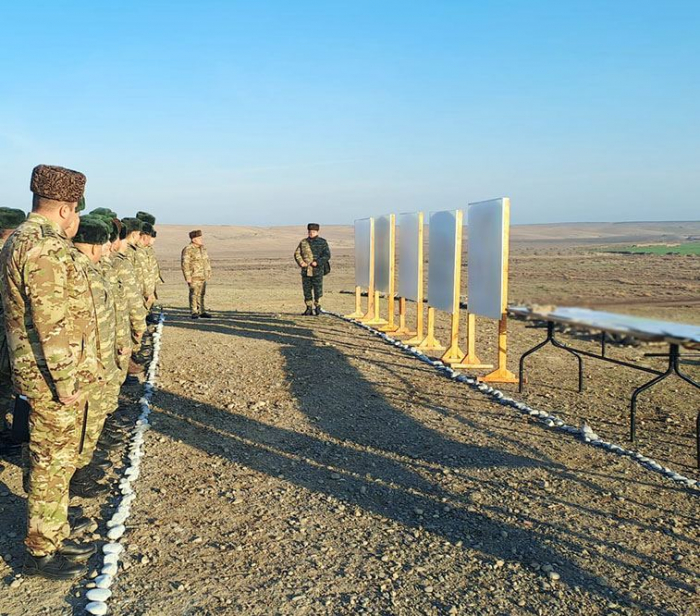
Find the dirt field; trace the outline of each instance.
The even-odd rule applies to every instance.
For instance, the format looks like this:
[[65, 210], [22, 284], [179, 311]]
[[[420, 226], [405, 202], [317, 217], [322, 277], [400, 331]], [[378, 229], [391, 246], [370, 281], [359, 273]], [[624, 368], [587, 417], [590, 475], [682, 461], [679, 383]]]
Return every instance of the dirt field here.
[[[298, 230], [211, 228], [215, 277], [207, 294], [215, 320], [192, 322], [186, 309], [186, 290], [177, 266], [177, 251], [186, 228], [162, 228], [159, 249], [167, 282], [160, 294], [166, 313], [159, 388], [125, 543], [128, 549], [109, 602], [111, 613], [128, 616], [241, 614], [488, 614], [650, 614], [700, 615], [700, 568], [698, 496], [633, 463], [548, 429], [456, 383], [353, 326], [332, 317], [302, 318], [299, 276], [290, 259]], [[700, 324], [700, 260], [696, 257], [603, 254], [597, 245], [699, 234], [700, 224], [629, 227], [524, 228], [512, 246], [511, 301], [595, 306]], [[592, 361], [586, 362], [586, 391], [576, 394], [573, 359], [549, 348], [529, 361], [527, 390], [520, 396], [511, 385], [502, 389], [540, 409], [552, 411], [573, 425], [588, 422], [602, 437], [626, 446], [629, 395], [648, 375]], [[21, 578], [24, 497], [17, 461], [9, 459], [0, 473], [0, 576], [0, 614], [81, 614], [87, 580], [73, 585]], [[700, 393], [672, 381], [640, 400], [639, 450], [688, 476], [698, 477], [694, 464], [694, 424]], [[335, 253], [324, 306], [331, 311], [350, 312], [354, 298], [340, 292], [353, 289], [350, 230], [338, 226], [327, 233]], [[511, 368], [521, 353], [545, 337], [543, 330], [513, 321], [510, 336]], [[479, 350], [483, 360], [493, 360], [495, 327], [479, 322]], [[643, 357], [652, 347], [612, 349], [614, 355], [659, 366], [663, 360]], [[89, 513], [104, 520], [113, 501], [86, 503]], [[683, 369], [700, 380], [700, 361], [689, 357]], [[439, 319], [439, 337], [446, 338], [448, 320]], [[94, 536], [102, 541], [106, 530], [102, 520]], [[592, 341], [568, 338], [592, 349]]]

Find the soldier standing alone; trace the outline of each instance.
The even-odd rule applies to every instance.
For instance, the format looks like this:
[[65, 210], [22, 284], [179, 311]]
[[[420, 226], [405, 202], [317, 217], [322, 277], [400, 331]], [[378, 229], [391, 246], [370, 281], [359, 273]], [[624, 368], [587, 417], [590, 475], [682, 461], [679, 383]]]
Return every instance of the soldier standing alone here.
[[182, 250], [181, 259], [182, 272], [189, 287], [189, 302], [192, 319], [205, 318], [211, 318], [210, 314], [206, 312], [205, 301], [206, 283], [211, 277], [212, 271], [209, 257], [203, 245], [203, 239], [201, 230], [192, 230], [189, 235], [191, 242]]
[[330, 262], [331, 254], [327, 241], [319, 236], [320, 225], [315, 223], [307, 224], [308, 236], [300, 242], [294, 254], [295, 259], [301, 270], [303, 294], [306, 305], [306, 309], [302, 316], [308, 316], [312, 315], [319, 316], [321, 312], [320, 300], [323, 295], [323, 276], [330, 272]]

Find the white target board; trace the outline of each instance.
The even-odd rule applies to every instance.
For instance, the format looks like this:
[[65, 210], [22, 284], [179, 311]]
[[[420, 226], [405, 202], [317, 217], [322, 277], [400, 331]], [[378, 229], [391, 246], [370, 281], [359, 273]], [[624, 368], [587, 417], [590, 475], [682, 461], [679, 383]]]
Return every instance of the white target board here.
[[393, 235], [394, 231], [392, 223], [392, 216], [379, 216], [375, 221], [375, 289], [382, 293], [390, 293], [392, 270], [392, 262], [394, 258], [393, 249]]
[[468, 308], [470, 313], [500, 321], [505, 308], [507, 299], [504, 295], [504, 252], [507, 248], [506, 209], [508, 200], [502, 198], [469, 204], [468, 211]]
[[370, 271], [373, 247], [372, 243], [373, 237], [373, 218], [366, 218], [355, 221], [354, 237], [355, 241], [355, 282], [356, 286], [367, 288], [370, 286]]
[[406, 213], [400, 215], [399, 224], [399, 275], [398, 296], [414, 301], [419, 301], [419, 271], [422, 266], [420, 262], [422, 255], [421, 247], [422, 235], [420, 231], [420, 213]]
[[429, 266], [428, 289], [428, 302], [431, 307], [450, 313], [454, 312], [455, 296], [460, 291], [456, 288], [456, 280], [457, 264], [461, 262], [461, 254], [462, 246], [457, 246], [458, 231], [457, 211], [452, 211], [431, 212], [429, 226]]

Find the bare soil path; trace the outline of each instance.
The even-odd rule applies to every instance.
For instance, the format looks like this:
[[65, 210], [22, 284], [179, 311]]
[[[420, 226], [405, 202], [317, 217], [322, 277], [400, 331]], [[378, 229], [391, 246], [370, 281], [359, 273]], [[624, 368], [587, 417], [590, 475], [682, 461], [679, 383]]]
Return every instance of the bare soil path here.
[[164, 337], [162, 378], [128, 542], [127, 569], [120, 574], [111, 605], [115, 614], [510, 614], [700, 614], [697, 498], [628, 461], [563, 438], [503, 409], [338, 320], [252, 312], [220, 312], [212, 322], [192, 322], [183, 310], [171, 310]]

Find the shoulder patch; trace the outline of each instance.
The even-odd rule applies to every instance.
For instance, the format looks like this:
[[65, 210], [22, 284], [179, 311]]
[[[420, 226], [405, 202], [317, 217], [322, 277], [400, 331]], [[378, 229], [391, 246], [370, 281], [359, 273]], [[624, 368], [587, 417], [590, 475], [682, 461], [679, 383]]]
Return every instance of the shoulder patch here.
[[40, 226], [42, 234], [42, 237], [58, 237], [58, 234], [56, 233], [54, 228], [49, 224], [43, 224]]

